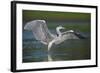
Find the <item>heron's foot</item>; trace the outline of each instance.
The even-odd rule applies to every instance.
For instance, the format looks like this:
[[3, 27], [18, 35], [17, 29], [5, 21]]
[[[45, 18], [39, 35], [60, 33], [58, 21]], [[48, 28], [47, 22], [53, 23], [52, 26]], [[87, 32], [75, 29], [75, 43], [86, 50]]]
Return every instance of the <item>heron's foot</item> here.
[[48, 61], [52, 61], [51, 53], [49, 49], [47, 54], [48, 58]]

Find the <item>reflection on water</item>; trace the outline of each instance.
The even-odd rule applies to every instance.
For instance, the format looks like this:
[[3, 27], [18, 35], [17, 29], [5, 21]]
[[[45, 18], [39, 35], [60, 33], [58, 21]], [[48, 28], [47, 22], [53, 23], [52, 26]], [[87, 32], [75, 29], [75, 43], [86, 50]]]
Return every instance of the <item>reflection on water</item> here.
[[[53, 61], [59, 61], [64, 60], [62, 61], [67, 60], [65, 61], [70, 60], [81, 60], [90, 59], [90, 41], [89, 36], [90, 34], [86, 32], [82, 33], [89, 38], [85, 39], [75, 40], [67, 40], [64, 42], [58, 45], [53, 45], [49, 52], [50, 55]], [[35, 39], [34, 38], [33, 34], [31, 33], [33, 32], [27, 31], [23, 31], [23, 62], [37, 62], [48, 61], [48, 51], [47, 46], [44, 45]]]

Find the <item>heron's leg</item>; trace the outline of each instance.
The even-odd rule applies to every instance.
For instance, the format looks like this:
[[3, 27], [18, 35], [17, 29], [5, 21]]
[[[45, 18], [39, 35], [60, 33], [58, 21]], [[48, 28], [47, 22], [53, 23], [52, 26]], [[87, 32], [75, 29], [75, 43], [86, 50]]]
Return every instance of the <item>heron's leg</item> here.
[[48, 51], [49, 51], [53, 44], [53, 41], [51, 41], [48, 45]]
[[48, 61], [52, 61], [51, 54], [50, 53], [50, 49], [52, 46], [53, 42], [51, 41], [48, 45]]

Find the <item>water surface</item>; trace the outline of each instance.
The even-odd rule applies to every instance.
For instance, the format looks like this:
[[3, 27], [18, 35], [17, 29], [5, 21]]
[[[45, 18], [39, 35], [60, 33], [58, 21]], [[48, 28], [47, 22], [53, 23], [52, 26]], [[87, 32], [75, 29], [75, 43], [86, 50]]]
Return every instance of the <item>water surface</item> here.
[[[83, 35], [87, 36], [87, 39], [82, 39], [76, 40], [78, 39], [67, 40], [62, 43], [58, 45], [53, 45], [49, 52], [49, 54], [50, 54], [53, 61], [62, 61], [67, 60], [65, 61], [70, 60], [83, 60], [90, 59], [90, 38], [89, 34], [90, 36], [89, 32], [83, 32]], [[31, 31], [23, 31], [23, 62], [39, 62], [48, 61], [48, 51], [47, 46], [41, 43], [34, 38], [34, 36]]]

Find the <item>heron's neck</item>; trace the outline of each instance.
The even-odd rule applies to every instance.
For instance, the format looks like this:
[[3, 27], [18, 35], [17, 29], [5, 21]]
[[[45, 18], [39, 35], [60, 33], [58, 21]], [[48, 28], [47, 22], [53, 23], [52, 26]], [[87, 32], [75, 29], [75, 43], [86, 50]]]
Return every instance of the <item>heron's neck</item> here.
[[60, 28], [56, 28], [56, 29], [58, 36], [61, 36]]

